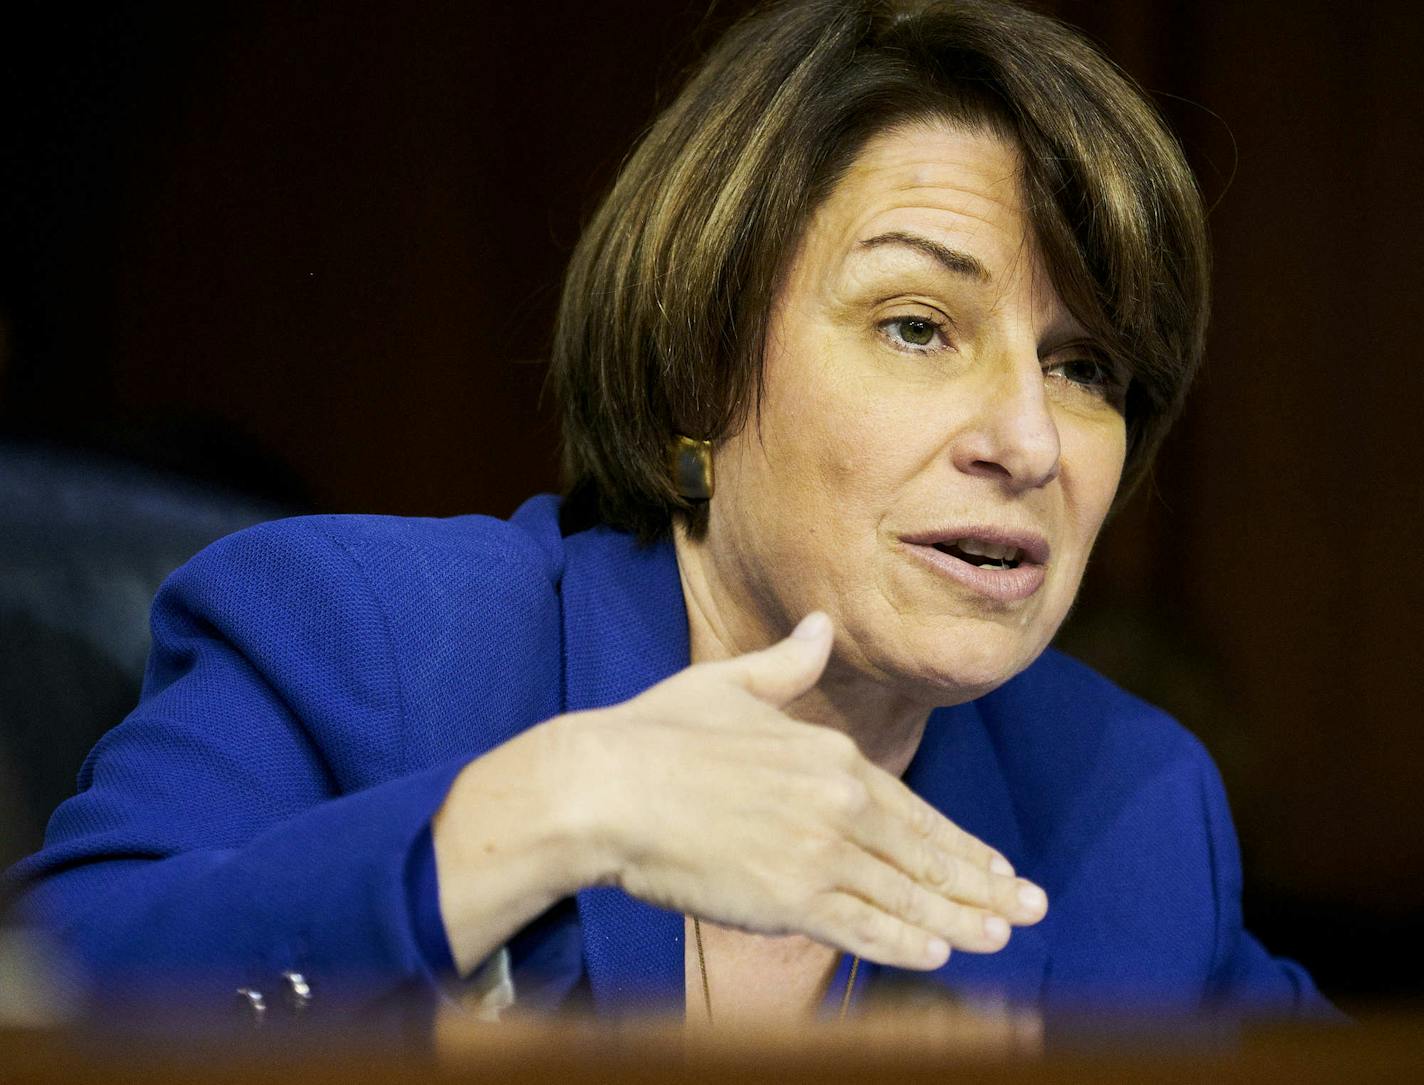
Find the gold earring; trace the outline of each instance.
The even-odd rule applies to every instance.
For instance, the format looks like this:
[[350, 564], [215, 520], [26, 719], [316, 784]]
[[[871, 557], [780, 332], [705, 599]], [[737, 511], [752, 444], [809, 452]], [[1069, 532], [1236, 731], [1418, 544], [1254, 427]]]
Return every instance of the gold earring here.
[[698, 440], [677, 434], [670, 448], [670, 469], [677, 494], [687, 500], [695, 502], [703, 502], [712, 499], [715, 486], [712, 456], [712, 441]]

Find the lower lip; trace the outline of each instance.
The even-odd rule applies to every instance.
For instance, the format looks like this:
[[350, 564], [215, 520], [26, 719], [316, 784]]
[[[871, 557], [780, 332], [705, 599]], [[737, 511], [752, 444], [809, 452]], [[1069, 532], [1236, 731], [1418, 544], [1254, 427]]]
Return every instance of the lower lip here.
[[990, 570], [974, 565], [928, 545], [918, 544], [904, 544], [907, 551], [942, 575], [980, 595], [999, 602], [1016, 602], [1029, 598], [1039, 590], [1045, 579], [1045, 565], [1024, 563], [1012, 569]]

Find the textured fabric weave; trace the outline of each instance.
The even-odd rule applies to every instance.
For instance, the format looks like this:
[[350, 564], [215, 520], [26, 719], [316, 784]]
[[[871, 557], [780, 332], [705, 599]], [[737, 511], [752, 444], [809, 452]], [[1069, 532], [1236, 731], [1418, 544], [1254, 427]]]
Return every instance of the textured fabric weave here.
[[[423, 947], [412, 912], [430, 917], [428, 870], [428, 824], [462, 764], [558, 712], [616, 704], [688, 664], [687, 623], [672, 546], [640, 547], [628, 536], [602, 528], [561, 539], [556, 498], [539, 497], [506, 522], [487, 518], [310, 517], [262, 525], [215, 543], [167, 581], [153, 608], [154, 646], [139, 707], [95, 748], [80, 777], [80, 793], [55, 813], [43, 852], [17, 867], [25, 915], [68, 944], [99, 996], [225, 1006], [236, 986], [267, 989], [284, 969], [303, 972], [323, 1005], [362, 1007], [443, 996], [439, 951]], [[1072, 661], [1050, 651], [1022, 674], [980, 701], [935, 712], [906, 780], [921, 796], [1001, 851], [1050, 894], [1050, 916], [992, 955], [957, 954], [927, 981], [957, 991], [1041, 1004], [1129, 1003], [1192, 1010], [1210, 1002], [1296, 1014], [1329, 1009], [1299, 967], [1273, 959], [1241, 928], [1239, 855], [1220, 779], [1201, 745], [1171, 720]], [[683, 994], [682, 919], [609, 888], [590, 888], [552, 909], [510, 940], [507, 951], [521, 1004], [551, 1008], [584, 998], [605, 1015], [679, 1005]]]

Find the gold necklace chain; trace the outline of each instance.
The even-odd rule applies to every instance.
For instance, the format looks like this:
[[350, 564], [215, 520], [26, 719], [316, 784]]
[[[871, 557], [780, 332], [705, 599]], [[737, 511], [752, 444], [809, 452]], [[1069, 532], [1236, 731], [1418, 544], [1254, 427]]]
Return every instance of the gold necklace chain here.
[[[705, 956], [699, 918], [692, 917], [701, 980], [709, 1025], [713, 1020], [709, 981], [705, 961]], [[845, 990], [842, 996], [837, 1020], [842, 1022], [846, 1018], [861, 958], [857, 954], [853, 959]]]

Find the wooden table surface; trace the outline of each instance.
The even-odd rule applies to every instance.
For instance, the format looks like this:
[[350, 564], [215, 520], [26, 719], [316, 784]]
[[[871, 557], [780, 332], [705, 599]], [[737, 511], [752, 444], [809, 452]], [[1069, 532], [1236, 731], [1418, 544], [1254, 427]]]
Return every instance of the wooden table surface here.
[[1131, 1029], [1088, 1029], [1067, 1042], [1052, 1041], [1047, 1055], [1033, 1036], [979, 1035], [931, 1042], [902, 1023], [812, 1024], [791, 1032], [731, 1035], [687, 1032], [680, 1024], [650, 1023], [615, 1028], [566, 1022], [486, 1025], [446, 1031], [438, 1045], [377, 1043], [355, 1034], [237, 1030], [200, 1039], [169, 1037], [160, 1041], [80, 1029], [0, 1029], [0, 1084], [23, 1085], [94, 1081], [231, 1085], [428, 1082], [552, 1083], [570, 1085], [599, 1081], [716, 1083], [770, 1081], [793, 1083], [844, 1080], [911, 1082], [1206, 1082], [1424, 1082], [1424, 1011], [1376, 1015], [1349, 1026], [1277, 1026], [1253, 1029], [1230, 1038], [1208, 1033], [1189, 1036]]

